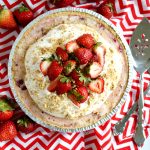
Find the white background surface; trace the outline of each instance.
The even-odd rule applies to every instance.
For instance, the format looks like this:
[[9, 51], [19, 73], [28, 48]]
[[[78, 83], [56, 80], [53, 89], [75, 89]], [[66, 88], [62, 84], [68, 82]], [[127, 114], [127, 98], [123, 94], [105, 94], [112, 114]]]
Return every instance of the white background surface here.
[[149, 138], [145, 141], [144, 146], [140, 149], [143, 150], [150, 150], [150, 135]]

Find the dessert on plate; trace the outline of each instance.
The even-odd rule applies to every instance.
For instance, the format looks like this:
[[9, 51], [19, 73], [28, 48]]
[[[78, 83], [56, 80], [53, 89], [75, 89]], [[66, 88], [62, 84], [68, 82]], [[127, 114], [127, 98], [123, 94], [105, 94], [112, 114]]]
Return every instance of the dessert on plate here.
[[128, 59], [125, 48], [121, 40], [114, 30], [105, 22], [90, 14], [81, 12], [69, 11], [62, 12], [58, 12], [46, 15], [42, 17], [30, 25], [22, 34], [14, 47], [14, 51], [12, 55], [10, 71], [11, 71], [11, 86], [14, 91], [15, 97], [17, 97], [18, 102], [29, 116], [42, 125], [49, 126], [53, 129], [59, 130], [59, 129], [71, 131], [76, 129], [89, 127], [96, 123], [109, 114], [112, 110], [120, 101], [125, 91], [128, 82], [129, 70]]

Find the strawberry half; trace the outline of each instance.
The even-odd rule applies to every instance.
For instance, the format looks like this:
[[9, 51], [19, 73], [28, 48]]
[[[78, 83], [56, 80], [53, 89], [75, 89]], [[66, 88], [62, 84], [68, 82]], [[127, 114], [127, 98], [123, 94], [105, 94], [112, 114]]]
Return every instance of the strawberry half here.
[[75, 70], [73, 70], [70, 75], [73, 80], [74, 80], [76, 85], [78, 86], [82, 86], [84, 83], [84, 81], [80, 81], [79, 77], [80, 79], [80, 74]]
[[81, 87], [77, 87], [77, 88], [70, 91], [70, 93], [68, 93], [68, 97], [70, 98], [72, 102], [78, 106], [79, 106], [80, 103], [83, 103], [87, 100], [88, 96], [88, 92], [86, 87], [84, 86], [79, 86]]
[[0, 102], [0, 121], [5, 121], [10, 119], [13, 115], [14, 114], [13, 109], [8, 103], [5, 99], [1, 99]]
[[75, 40], [71, 41], [66, 44], [66, 49], [68, 53], [72, 53], [73, 52], [77, 49], [79, 48], [79, 46]]
[[20, 131], [24, 132], [25, 133], [29, 133], [33, 131], [35, 126], [35, 124], [32, 120], [25, 116], [17, 120], [17, 124], [15, 125], [17, 125], [17, 129]]
[[79, 49], [75, 50], [75, 55], [78, 59], [80, 63], [81, 64], [87, 64], [91, 59], [93, 55], [91, 51], [91, 50], [84, 48], [77, 48]]
[[58, 86], [56, 87], [56, 91], [58, 95], [66, 93], [72, 89], [70, 88], [72, 88], [70, 79], [64, 76], [65, 77], [60, 78], [60, 80], [58, 82]]
[[60, 57], [62, 61], [66, 61], [68, 59], [68, 55], [66, 51], [60, 47], [57, 47], [56, 52], [57, 56], [59, 56]]
[[64, 65], [64, 69], [63, 70], [66, 75], [68, 75], [74, 70], [76, 65], [76, 61], [74, 60], [69, 60], [65, 62]]
[[3, 123], [0, 125], [0, 141], [11, 140], [17, 135], [17, 132], [15, 124], [11, 121], [7, 121]]
[[72, 94], [68, 93], [67, 95], [70, 100], [78, 107], [80, 107], [80, 103], [76, 100], [76, 96]]
[[94, 53], [98, 56], [98, 61], [103, 68], [105, 61], [106, 48], [103, 46], [102, 47], [102, 43], [98, 42], [93, 48]]
[[89, 49], [92, 48], [92, 47], [95, 43], [93, 36], [90, 34], [84, 34], [77, 39], [77, 43], [82, 46]]
[[49, 67], [51, 62], [49, 60], [45, 60], [41, 62], [40, 65], [40, 69], [43, 75], [46, 76], [47, 74], [48, 67]]
[[101, 93], [104, 91], [104, 80], [101, 78], [97, 78], [99, 79], [93, 80], [94, 81], [90, 82], [89, 87], [90, 90], [92, 91], [100, 94]]
[[63, 67], [58, 63], [59, 62], [55, 60], [53, 61], [52, 61], [48, 69], [47, 74], [48, 76], [51, 81], [56, 79], [61, 73], [63, 69]]
[[97, 62], [93, 62], [89, 65], [91, 66], [87, 66], [89, 67], [85, 69], [87, 69], [87, 74], [89, 74], [91, 78], [97, 78], [100, 74], [102, 71], [102, 66]]
[[47, 91], [54, 92], [55, 91], [58, 84], [58, 78], [54, 79], [56, 80], [51, 81], [47, 89], [49, 90]]

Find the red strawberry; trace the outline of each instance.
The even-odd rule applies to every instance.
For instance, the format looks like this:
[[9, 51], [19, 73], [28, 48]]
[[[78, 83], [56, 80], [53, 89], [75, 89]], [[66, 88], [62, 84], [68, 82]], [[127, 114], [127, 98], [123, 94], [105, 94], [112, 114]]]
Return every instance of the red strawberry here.
[[28, 24], [32, 19], [33, 21], [33, 15], [32, 11], [28, 9], [25, 5], [23, 5], [21, 6], [14, 11], [13, 13], [19, 23], [24, 26]]
[[12, 117], [14, 112], [13, 113], [13, 109], [8, 103], [5, 99], [1, 99], [0, 102], [0, 121], [4, 121], [8, 120]]
[[[76, 88], [78, 89], [76, 90], [82, 97], [83, 98], [79, 98], [79, 102], [82, 103], [83, 103], [87, 100], [88, 96], [88, 92], [86, 87], [85, 86], [81, 86]], [[77, 96], [77, 98], [78, 98], [78, 97]]]
[[94, 54], [91, 60], [93, 62], [99, 62], [99, 57], [95, 54]]
[[103, 68], [105, 61], [106, 48], [103, 46], [102, 47], [102, 43], [98, 42], [93, 48], [93, 50], [98, 57], [98, 61]]
[[98, 79], [92, 81], [89, 85], [89, 89], [92, 91], [100, 94], [101, 93], [104, 91], [104, 80], [102, 78], [98, 78]]
[[53, 92], [55, 91], [58, 84], [58, 78], [54, 79], [56, 80], [51, 81], [49, 86], [48, 87], [48, 91]]
[[64, 65], [64, 72], [67, 76], [68, 75], [74, 70], [76, 65], [76, 61], [74, 60], [69, 60], [65, 62]]
[[8, 29], [13, 29], [17, 27], [17, 25], [14, 19], [12, 12], [8, 9], [3, 9], [3, 8], [1, 5], [0, 12], [0, 27]]
[[45, 60], [41, 62], [40, 65], [40, 69], [44, 76], [48, 75], [47, 74], [48, 67], [49, 67], [51, 62], [47, 60]]
[[89, 67], [85, 69], [87, 69], [87, 74], [89, 74], [91, 78], [97, 78], [100, 74], [102, 70], [102, 66], [97, 62], [93, 62], [89, 65], [91, 66], [87, 66]]
[[70, 100], [78, 107], [80, 107], [80, 103], [76, 100], [76, 96], [72, 94], [68, 93], [67, 95]]
[[75, 0], [50, 0], [50, 2], [58, 7], [65, 7], [72, 4], [74, 1]]
[[76, 102], [80, 103], [78, 104], [83, 103], [87, 100], [88, 96], [88, 92], [86, 87], [84, 86], [79, 86], [81, 87], [77, 87], [77, 88], [70, 91], [70, 93], [68, 93], [68, 97], [71, 99], [74, 104], [76, 103], [74, 102]]
[[108, 19], [110, 19], [112, 17], [113, 13], [113, 7], [112, 3], [105, 3], [107, 2], [103, 3], [97, 8], [97, 12], [99, 13]]
[[68, 55], [67, 52], [60, 47], [57, 47], [56, 52], [57, 56], [58, 56], [63, 60], [61, 61], [66, 61], [68, 59]]
[[3, 123], [0, 125], [0, 141], [11, 140], [17, 135], [17, 131], [15, 125], [12, 121], [7, 121]]
[[76, 50], [75, 51], [75, 55], [78, 59], [81, 65], [82, 64], [86, 64], [90, 61], [92, 57], [92, 53], [91, 50], [84, 48], [80, 48]]
[[56, 79], [61, 73], [63, 69], [63, 67], [58, 63], [59, 62], [55, 60], [53, 61], [52, 61], [48, 69], [47, 74], [48, 76], [51, 81]]
[[79, 46], [76, 41], [73, 40], [73, 41], [68, 42], [66, 45], [66, 49], [68, 53], [72, 53], [73, 52], [77, 49], [79, 48]]
[[82, 46], [89, 49], [92, 48], [92, 47], [95, 43], [94, 39], [91, 34], [84, 34], [77, 39], [77, 43]]
[[75, 82], [76, 85], [81, 86], [84, 84], [84, 81], [80, 81], [79, 77], [80, 79], [80, 74], [75, 70], [73, 70], [70, 75]]
[[16, 125], [18, 130], [24, 132], [25, 133], [29, 133], [33, 131], [35, 126], [35, 125], [32, 120], [25, 116], [17, 120], [17, 124]]
[[58, 86], [56, 87], [56, 91], [58, 95], [61, 94], [67, 93], [67, 92], [71, 90], [72, 86], [71, 85], [70, 79], [64, 76], [64, 77], [61, 78], [58, 82]]

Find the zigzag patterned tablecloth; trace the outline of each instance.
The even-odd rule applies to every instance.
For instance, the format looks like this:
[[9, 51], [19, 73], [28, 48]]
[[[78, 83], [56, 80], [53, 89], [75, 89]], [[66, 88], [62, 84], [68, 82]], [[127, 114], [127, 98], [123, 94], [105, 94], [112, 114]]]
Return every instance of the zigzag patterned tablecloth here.
[[[113, 136], [112, 128], [127, 112], [132, 106], [134, 102], [138, 99], [139, 95], [139, 78], [138, 73], [134, 72], [134, 78], [131, 90], [125, 103], [112, 119], [108, 121], [103, 125], [89, 131], [77, 133], [61, 133], [52, 131], [37, 124], [35, 131], [29, 134], [26, 134], [19, 132], [17, 137], [16, 137], [11, 141], [0, 142], [0, 150], [57, 150], [69, 150], [67, 149], [76, 150], [114, 150], [137, 150], [138, 148], [133, 139], [133, 134], [135, 130], [137, 119], [137, 113], [134, 113], [130, 118], [126, 125], [124, 132], [118, 136]], [[113, 17], [111, 19], [112, 23], [116, 25], [122, 32], [128, 43], [129, 43], [132, 33], [136, 27], [143, 17], [147, 17], [150, 21], [150, 0], [112, 0], [114, 4], [114, 8], [115, 12]], [[20, 32], [22, 28], [21, 27], [13, 31], [5, 30], [0, 28], [0, 95], [6, 95], [9, 97], [13, 97], [9, 84], [7, 73], [7, 64], [10, 51], [13, 43]], [[0, 0], [0, 4], [4, 5], [13, 11], [16, 7], [22, 3], [24, 3], [31, 8], [34, 13], [35, 17], [47, 11], [56, 8], [45, 0]], [[144, 130], [147, 137], [150, 132], [150, 93], [145, 96], [144, 111]], [[85, 8], [94, 10], [96, 7], [96, 3], [89, 3], [85, 0], [76, 0], [76, 2], [71, 6]], [[144, 88], [145, 90], [150, 81], [150, 75], [147, 71], [144, 75]], [[20, 112], [19, 107], [16, 111], [16, 115]]]

